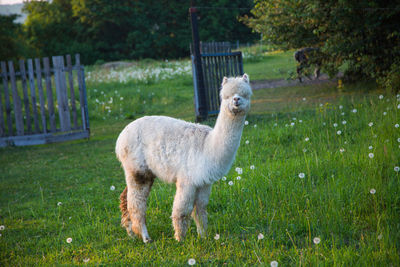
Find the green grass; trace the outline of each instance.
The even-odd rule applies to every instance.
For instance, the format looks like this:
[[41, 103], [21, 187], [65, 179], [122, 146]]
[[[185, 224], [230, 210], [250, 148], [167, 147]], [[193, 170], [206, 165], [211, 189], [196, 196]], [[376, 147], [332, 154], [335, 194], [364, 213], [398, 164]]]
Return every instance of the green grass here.
[[[170, 217], [175, 189], [173, 185], [156, 182], [150, 195], [147, 222], [153, 243], [146, 245], [137, 239], [132, 240], [120, 226], [119, 195], [125, 186], [122, 169], [114, 154], [115, 141], [119, 133], [132, 119], [149, 114], [162, 114], [193, 121], [193, 96], [190, 76], [185, 75], [155, 83], [137, 82], [118, 83], [114, 82], [88, 83], [89, 113], [91, 120], [91, 139], [40, 146], [0, 149], [0, 224], [6, 228], [0, 232], [0, 262], [1, 266], [36, 265], [82, 265], [88, 259], [91, 265], [134, 265], [175, 266], [186, 265], [191, 257], [200, 265], [268, 266], [273, 259], [281, 266], [317, 265], [326, 266], [399, 266], [400, 226], [400, 175], [393, 169], [400, 164], [400, 129], [394, 126], [400, 122], [400, 101], [390, 94], [379, 100], [380, 92], [370, 85], [361, 84], [345, 87], [340, 91], [332, 84], [260, 90], [254, 92], [252, 107], [235, 163], [225, 179], [214, 184], [209, 207], [209, 237], [203, 240], [198, 237], [193, 222], [184, 243], [177, 243], [173, 238], [173, 231]], [[265, 73], [274, 73], [267, 61], [246, 62], [245, 69], [252, 79], [259, 69], [265, 69]], [[287, 54], [276, 54], [271, 61], [287, 60]], [[241, 180], [237, 180], [236, 166], [242, 168]], [[315, 236], [322, 241], [318, 244], [312, 243]], [[216, 234], [221, 235], [219, 240], [213, 239]], [[207, 124], [213, 125], [214, 120], [210, 119]], [[369, 193], [372, 188], [376, 190], [375, 194]], [[66, 242], [67, 238], [73, 238], [71, 243]], [[304, 172], [304, 179], [298, 176]], [[260, 233], [264, 239], [257, 239]], [[369, 153], [375, 154], [371, 160]]]

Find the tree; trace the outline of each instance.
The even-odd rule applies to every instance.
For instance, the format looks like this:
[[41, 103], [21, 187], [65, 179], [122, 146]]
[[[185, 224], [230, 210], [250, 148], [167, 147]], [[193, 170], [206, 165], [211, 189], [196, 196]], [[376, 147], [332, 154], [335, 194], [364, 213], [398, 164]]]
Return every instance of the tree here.
[[22, 28], [20, 24], [14, 23], [14, 21], [17, 17], [17, 15], [11, 15], [7, 16], [3, 15], [0, 15], [0, 42], [1, 46], [0, 53], [0, 60], [2, 61], [16, 59], [20, 57], [24, 52], [24, 48], [22, 40], [23, 35]]
[[400, 36], [398, 26], [398, 19], [400, 15], [400, 5], [398, 1], [361, 0], [363, 1], [339, 0], [257, 0], [251, 16], [244, 16], [241, 20], [254, 30], [263, 34], [264, 39], [270, 43], [284, 49], [298, 48], [308, 46], [320, 47], [323, 54], [324, 67], [332, 74], [337, 71], [339, 67], [346, 63], [348, 67], [346, 73], [348, 77], [359, 77], [375, 78], [383, 76], [391, 69], [394, 62], [399, 62], [400, 56]]

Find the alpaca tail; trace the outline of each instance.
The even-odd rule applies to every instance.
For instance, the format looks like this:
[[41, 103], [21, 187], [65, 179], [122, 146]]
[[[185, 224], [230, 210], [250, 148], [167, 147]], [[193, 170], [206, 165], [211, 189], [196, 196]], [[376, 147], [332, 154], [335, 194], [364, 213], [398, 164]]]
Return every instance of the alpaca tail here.
[[124, 191], [121, 193], [120, 198], [120, 207], [119, 205], [122, 214], [121, 215], [121, 225], [126, 228], [128, 229], [130, 221], [128, 208], [127, 207], [127, 187], [125, 187]]

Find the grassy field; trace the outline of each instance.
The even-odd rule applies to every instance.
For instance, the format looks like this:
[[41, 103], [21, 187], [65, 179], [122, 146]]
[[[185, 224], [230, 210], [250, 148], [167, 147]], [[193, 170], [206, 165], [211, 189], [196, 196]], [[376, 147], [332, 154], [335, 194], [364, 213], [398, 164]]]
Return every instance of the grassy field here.
[[[400, 226], [400, 173], [400, 98], [380, 91], [368, 84], [346, 85], [340, 90], [333, 84], [258, 90], [254, 92], [251, 112], [248, 117], [235, 163], [229, 173], [213, 186], [209, 207], [209, 237], [203, 240], [198, 237], [193, 222], [184, 243], [176, 243], [170, 218], [175, 187], [156, 181], [150, 194], [147, 221], [150, 234], [154, 242], [145, 246], [140, 239], [131, 239], [120, 226], [119, 195], [125, 186], [122, 170], [114, 155], [114, 144], [119, 133], [132, 119], [151, 114], [161, 114], [189, 120], [194, 120], [192, 83], [188, 63], [184, 62], [149, 62], [129, 67], [139, 68], [148, 76], [133, 76], [132, 72], [119, 69], [113, 71], [91, 66], [87, 71], [88, 81], [89, 115], [91, 119], [91, 139], [86, 140], [39, 146], [0, 149], [0, 266], [35, 265], [123, 265], [182, 266], [193, 262], [197, 265], [219, 265], [238, 266], [269, 265], [275, 261], [282, 266], [399, 266]], [[291, 53], [280, 53], [245, 60], [245, 70], [252, 79], [286, 78], [292, 67], [288, 64]], [[213, 125], [215, 120], [211, 119], [206, 124]]]

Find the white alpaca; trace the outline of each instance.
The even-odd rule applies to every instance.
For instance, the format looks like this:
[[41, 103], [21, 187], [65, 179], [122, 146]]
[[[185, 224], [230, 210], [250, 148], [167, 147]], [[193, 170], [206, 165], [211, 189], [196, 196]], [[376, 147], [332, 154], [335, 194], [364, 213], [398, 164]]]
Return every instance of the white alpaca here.
[[176, 184], [176, 193], [173, 205], [172, 217], [176, 240], [181, 241], [186, 234], [191, 214], [195, 221], [199, 235], [205, 237], [207, 225], [207, 216], [206, 207], [208, 203], [212, 184], [228, 172], [234, 160], [236, 152], [239, 146], [246, 115], [250, 107], [250, 98], [252, 94], [248, 75], [244, 73], [243, 77], [233, 78], [224, 77], [220, 94], [221, 100], [221, 108], [214, 129], [207, 126], [191, 123], [163, 116], [147, 116], [136, 120], [128, 125], [119, 135], [116, 145], [116, 154], [122, 165], [125, 174], [127, 186], [120, 196], [121, 202], [120, 207], [122, 214], [121, 224], [127, 229], [128, 234], [132, 235], [132, 231], [141, 237], [145, 243], [151, 241], [147, 230], [145, 216], [148, 196], [155, 177], [167, 182]]

